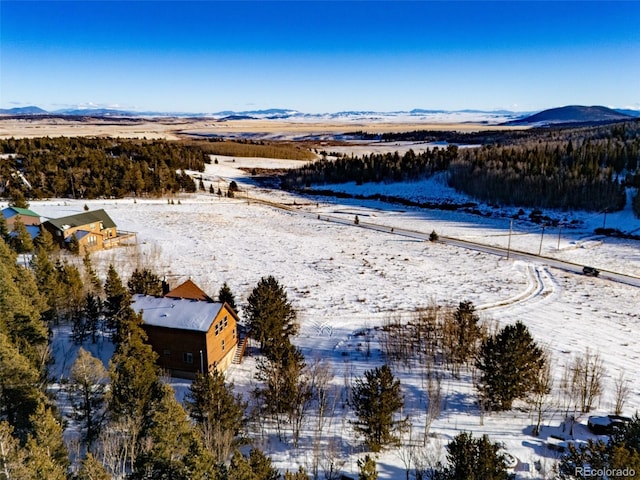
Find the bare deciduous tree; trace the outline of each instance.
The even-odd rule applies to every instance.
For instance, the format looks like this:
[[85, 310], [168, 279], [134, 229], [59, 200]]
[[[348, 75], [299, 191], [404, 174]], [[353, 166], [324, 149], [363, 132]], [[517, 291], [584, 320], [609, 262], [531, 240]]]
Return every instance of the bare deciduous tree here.
[[438, 372], [428, 371], [427, 396], [428, 394], [426, 412], [423, 445], [426, 446], [428, 439], [430, 428], [433, 421], [439, 416], [441, 409], [442, 385], [441, 386], [442, 377]]
[[540, 431], [541, 425], [545, 411], [548, 406], [548, 396], [552, 390], [553, 382], [553, 377], [551, 373], [551, 355], [549, 349], [544, 349], [544, 354], [545, 360], [542, 367], [537, 373], [536, 383], [529, 400], [535, 413], [535, 423], [533, 431], [533, 436], [538, 436]]
[[584, 355], [574, 359], [572, 370], [572, 377], [571, 382], [574, 399], [578, 399], [578, 405], [582, 413], [586, 413], [590, 411], [596, 400], [603, 394], [603, 378], [606, 371], [603, 364], [603, 360], [598, 353], [593, 353], [587, 348]]
[[629, 384], [628, 379], [625, 378], [625, 374], [624, 370], [621, 370], [618, 376], [614, 381], [615, 395], [615, 404], [614, 411], [616, 415], [621, 415], [623, 411], [624, 405], [627, 400], [631, 390]]

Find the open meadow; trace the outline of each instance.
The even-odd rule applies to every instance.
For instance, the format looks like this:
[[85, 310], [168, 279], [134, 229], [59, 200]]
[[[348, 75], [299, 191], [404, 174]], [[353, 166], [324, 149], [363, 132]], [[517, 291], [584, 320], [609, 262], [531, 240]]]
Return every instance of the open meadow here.
[[[32, 201], [31, 207], [45, 217], [72, 214], [83, 210], [104, 208], [122, 230], [137, 231], [138, 245], [95, 253], [94, 262], [103, 273], [110, 262], [125, 276], [138, 265], [152, 268], [175, 284], [190, 278], [212, 295], [227, 281], [241, 308], [261, 276], [274, 275], [286, 288], [290, 300], [298, 312], [301, 333], [292, 340], [302, 351], [308, 364], [323, 361], [334, 375], [335, 403], [322, 437], [323, 456], [313, 449], [315, 416], [307, 417], [299, 446], [294, 448], [286, 434], [281, 442], [268, 422], [253, 425], [252, 436], [282, 471], [319, 462], [320, 469], [330, 464], [352, 477], [357, 476], [357, 460], [365, 454], [349, 423], [354, 417], [347, 403], [348, 386], [365, 371], [385, 363], [382, 327], [391, 321], [410, 322], [416, 310], [435, 305], [452, 307], [463, 301], [472, 301], [483, 320], [494, 328], [520, 320], [525, 323], [537, 341], [551, 352], [555, 384], [547, 403], [540, 437], [531, 436], [534, 414], [524, 401], [508, 412], [483, 414], [478, 407], [470, 371], [455, 378], [442, 368], [440, 411], [425, 438], [428, 402], [424, 366], [415, 361], [392, 363], [394, 374], [400, 379], [405, 399], [404, 413], [413, 427], [404, 435], [402, 447], [386, 450], [377, 457], [380, 479], [405, 478], [405, 470], [444, 459], [445, 446], [460, 430], [489, 435], [519, 461], [513, 468], [519, 478], [548, 478], [559, 453], [546, 445], [551, 435], [582, 440], [595, 437], [586, 428], [588, 415], [613, 413], [615, 383], [622, 373], [629, 388], [623, 412], [631, 416], [640, 406], [640, 344], [635, 340], [640, 322], [640, 289], [599, 278], [591, 278], [547, 266], [545, 260], [526, 262], [443, 244], [411, 239], [390, 231], [374, 231], [351, 222], [357, 214], [361, 222], [469, 239], [490, 245], [505, 246], [509, 232], [508, 213], [491, 217], [400, 207], [379, 202], [303, 197], [257, 186], [245, 168], [276, 166], [280, 168], [294, 162], [220, 157], [203, 172], [204, 185], [225, 190], [232, 179], [241, 189], [234, 199], [203, 193], [159, 199], [77, 200]], [[525, 222], [515, 224], [511, 248], [556, 258], [640, 277], [639, 242], [595, 237], [592, 232], [602, 218], [581, 212], [570, 213], [576, 227], [542, 236], [538, 226]], [[601, 356], [605, 368], [604, 391], [592, 413], [577, 416], [577, 423], [570, 436], [560, 383], [565, 366], [588, 350]], [[232, 366], [227, 375], [248, 400], [255, 385], [256, 349], [241, 364]], [[396, 185], [394, 190], [434, 198], [458, 195], [437, 181]], [[627, 210], [608, 216], [607, 225], [624, 227], [627, 231], [640, 228], [640, 222]], [[179, 399], [183, 397], [189, 383], [172, 378]], [[66, 358], [58, 364], [70, 365], [73, 347], [61, 347]], [[287, 205], [287, 210], [264, 204], [261, 200]], [[61, 345], [69, 343], [62, 332], [56, 339]], [[342, 187], [353, 192], [363, 187], [353, 185]]]

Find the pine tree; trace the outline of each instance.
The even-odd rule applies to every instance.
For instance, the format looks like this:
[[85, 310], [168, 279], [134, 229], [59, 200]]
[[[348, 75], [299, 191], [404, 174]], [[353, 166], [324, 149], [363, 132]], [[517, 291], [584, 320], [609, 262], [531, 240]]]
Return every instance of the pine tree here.
[[226, 465], [223, 463], [216, 463], [211, 453], [199, 440], [197, 435], [193, 435], [189, 449], [183, 459], [184, 469], [188, 479], [217, 480], [228, 480]]
[[13, 227], [13, 231], [10, 236], [10, 245], [15, 252], [22, 255], [34, 251], [34, 243], [24, 223], [18, 217], [15, 221]]
[[237, 307], [235, 302], [235, 298], [230, 288], [226, 282], [225, 282], [220, 289], [218, 296], [218, 301], [221, 303], [226, 303], [235, 311], [237, 311]]
[[86, 334], [90, 336], [93, 344], [95, 344], [97, 340], [97, 336], [100, 326], [100, 322], [103, 312], [103, 305], [100, 297], [88, 292], [85, 298], [83, 310]]
[[262, 451], [256, 448], [251, 448], [248, 458], [236, 451], [233, 456], [229, 468], [230, 476], [230, 480], [279, 480], [280, 476], [277, 470], [272, 466], [271, 459], [265, 455]]
[[134, 472], [128, 477], [133, 480], [143, 479], [156, 480], [185, 480], [189, 478], [183, 461], [191, 446], [193, 433], [185, 411], [175, 397], [175, 393], [169, 385], [160, 384], [159, 400], [154, 402], [147, 431], [145, 432], [147, 440], [136, 456]]
[[379, 451], [385, 446], [397, 443], [398, 437], [393, 433], [403, 426], [404, 420], [394, 420], [394, 416], [402, 409], [404, 403], [399, 380], [395, 379], [388, 365], [371, 370], [365, 371], [364, 378], [356, 379], [352, 388], [352, 405], [358, 420], [353, 422], [354, 428], [363, 437], [368, 448], [375, 452]]
[[457, 435], [447, 446], [447, 454], [448, 466], [444, 472], [444, 480], [508, 480], [515, 477], [507, 472], [504, 456], [499, 453], [500, 445], [491, 442], [486, 435], [478, 439], [468, 433], [464, 432]]
[[246, 409], [246, 404], [242, 399], [242, 395], [233, 393], [233, 383], [226, 385], [224, 374], [215, 369], [211, 374], [197, 374], [185, 398], [186, 408], [200, 430], [205, 445], [213, 455], [216, 462], [223, 462], [227, 460], [232, 451], [233, 447], [239, 444], [239, 437], [242, 433], [244, 424], [244, 413]]
[[1, 239], [8, 244], [9, 243], [11, 239], [7, 224], [6, 219], [3, 214], [0, 213], [0, 239]]
[[144, 452], [149, 440], [149, 430], [152, 424], [152, 416], [157, 404], [163, 397], [163, 389], [158, 370], [155, 364], [157, 356], [146, 342], [146, 335], [140, 325], [141, 317], [128, 308], [134, 319], [123, 318], [123, 324], [128, 325], [126, 334], [116, 348], [109, 365], [110, 388], [107, 409], [111, 423], [121, 425], [121, 458], [125, 458], [126, 468], [132, 470], [139, 456]]
[[83, 260], [83, 264], [86, 278], [88, 282], [92, 287], [94, 293], [99, 294], [102, 292], [102, 284], [92, 264], [91, 259], [90, 252], [86, 250]]
[[73, 322], [73, 331], [75, 343], [81, 343], [86, 338], [86, 332], [84, 315], [85, 295], [85, 287], [80, 272], [76, 266], [65, 262], [56, 266], [59, 284], [64, 294], [64, 307], [62, 310], [66, 318]]
[[35, 478], [30, 476], [25, 464], [27, 453], [20, 445], [19, 440], [13, 436], [14, 428], [7, 422], [0, 419], [0, 479], [4, 480], [19, 479], [26, 479]]
[[32, 471], [37, 472], [38, 477], [54, 480], [65, 480], [69, 462], [69, 455], [63, 440], [63, 428], [61, 423], [54, 415], [51, 408], [45, 406], [44, 402], [40, 402], [36, 410], [30, 419], [33, 426], [33, 434], [29, 436], [25, 447], [29, 453], [27, 459], [27, 466]]
[[71, 370], [70, 381], [72, 403], [76, 420], [81, 422], [83, 430], [83, 438], [89, 451], [99, 434], [104, 419], [108, 373], [101, 361], [93, 356], [81, 347]]
[[74, 232], [69, 239], [68, 248], [70, 252], [76, 255], [80, 254], [80, 246], [79, 241]]
[[111, 264], [108, 269], [107, 276], [104, 287], [106, 298], [104, 304], [104, 312], [107, 325], [112, 332], [114, 342], [117, 346], [126, 335], [126, 331], [125, 319], [130, 318], [133, 312], [130, 306], [131, 302], [131, 296], [127, 289], [123, 286], [122, 282], [114, 266]]
[[543, 350], [536, 344], [524, 323], [518, 321], [513, 325], [506, 325], [497, 335], [487, 338], [482, 344], [476, 365], [480, 372], [480, 376], [477, 387], [482, 401], [491, 408], [501, 410], [509, 410], [514, 400], [523, 398], [537, 386], [537, 374], [544, 366], [545, 358]]
[[156, 365], [157, 355], [146, 342], [146, 335], [140, 326], [131, 321], [131, 327], [126, 337], [118, 345], [110, 362], [109, 374], [111, 382], [109, 401], [109, 410], [114, 417], [129, 416], [138, 419], [147, 420], [151, 412], [152, 402], [158, 399], [161, 392], [160, 385], [159, 372]]
[[31, 267], [35, 277], [39, 292], [43, 295], [47, 307], [43, 310], [42, 317], [47, 323], [57, 323], [60, 319], [64, 298], [64, 287], [60, 282], [57, 270], [54, 264], [50, 259], [46, 249], [38, 247], [31, 260]]
[[285, 473], [284, 480], [309, 480], [309, 476], [306, 471], [302, 466], [299, 466], [299, 467], [298, 471], [294, 473], [287, 471]]
[[80, 469], [76, 475], [77, 480], [111, 480], [112, 476], [107, 471], [105, 467], [89, 452], [84, 460], [82, 461]]
[[158, 296], [162, 296], [162, 282], [159, 276], [147, 268], [140, 269], [136, 268], [133, 272], [128, 282], [127, 283], [129, 291], [132, 295], [138, 294]]
[[19, 208], [26, 209], [30, 208], [23, 192], [20, 189], [14, 188], [10, 192], [10, 197], [9, 206]]
[[474, 357], [482, 334], [482, 330], [479, 324], [480, 320], [476, 312], [473, 304], [469, 301], [460, 302], [453, 315], [452, 332], [452, 344], [449, 353], [453, 357], [449, 360], [455, 365], [455, 375], [460, 367]]
[[53, 238], [51, 234], [47, 229], [41, 228], [39, 233], [33, 241], [34, 245], [34, 250], [38, 250], [40, 249], [48, 255], [54, 252], [56, 248], [56, 244], [53, 242]]
[[247, 313], [247, 323], [251, 337], [258, 341], [264, 354], [269, 357], [278, 345], [288, 341], [289, 337], [297, 333], [296, 313], [288, 300], [284, 289], [272, 275], [261, 279], [248, 298]]
[[38, 388], [39, 378], [39, 372], [10, 340], [8, 336], [0, 333], [0, 385], [0, 418], [5, 419], [15, 428], [15, 434], [24, 441], [32, 428], [31, 419], [39, 404], [45, 401], [44, 393]]

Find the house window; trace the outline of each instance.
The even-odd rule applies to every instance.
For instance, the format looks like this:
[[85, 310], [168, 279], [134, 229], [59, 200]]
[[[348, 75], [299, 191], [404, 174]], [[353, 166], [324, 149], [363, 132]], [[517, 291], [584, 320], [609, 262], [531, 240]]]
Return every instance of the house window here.
[[225, 341], [223, 338], [221, 342], [222, 351], [226, 350], [225, 349]]
[[163, 355], [165, 356], [169, 356], [171, 355], [171, 351], [168, 349], [164, 349], [163, 351]]
[[183, 362], [189, 364], [193, 364], [193, 354], [190, 352], [186, 352], [184, 353], [183, 354]]
[[215, 326], [215, 335], [218, 336], [220, 332], [220, 323], [216, 323]]
[[236, 330], [234, 327], [233, 332], [233, 338], [237, 337], [236, 336]]
[[223, 328], [226, 328], [228, 325], [228, 318], [229, 317], [225, 316], [223, 322]]

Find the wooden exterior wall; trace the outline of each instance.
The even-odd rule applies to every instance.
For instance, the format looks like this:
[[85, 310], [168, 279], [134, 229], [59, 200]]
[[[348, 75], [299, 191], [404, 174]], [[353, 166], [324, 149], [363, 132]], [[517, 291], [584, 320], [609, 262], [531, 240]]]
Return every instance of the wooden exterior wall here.
[[[226, 303], [221, 309], [219, 313], [212, 323], [210, 328], [206, 335], [207, 339], [207, 356], [209, 360], [209, 366], [212, 368], [220, 367], [221, 371], [225, 369], [221, 364], [224, 358], [232, 351], [237, 344], [238, 340], [238, 332], [235, 317], [227, 308]], [[218, 332], [216, 335], [216, 325], [218, 325]], [[225, 325], [225, 318], [226, 320], [226, 328]]]
[[14, 225], [17, 219], [21, 219], [20, 220], [25, 226], [36, 225], [40, 225], [40, 217], [36, 217], [28, 215], [22, 215], [18, 214], [13, 216], [6, 219], [6, 224], [9, 231], [13, 230]]
[[[170, 372], [172, 376], [192, 378], [201, 370], [201, 361], [200, 354], [202, 350], [202, 365], [207, 373], [215, 368], [224, 371], [234, 358], [238, 339], [238, 334], [235, 316], [224, 305], [212, 323], [208, 332], [169, 328], [143, 324], [144, 329], [148, 336], [148, 340], [153, 349], [158, 355], [158, 364], [161, 368]], [[218, 333], [216, 336], [216, 325], [218, 325]], [[226, 327], [223, 326], [226, 318]]]
[[53, 236], [53, 240], [62, 247], [65, 245], [65, 240], [73, 235], [77, 230], [82, 230], [92, 232], [80, 239], [78, 243], [81, 251], [92, 251], [104, 249], [104, 241], [110, 238], [115, 238], [117, 235], [117, 228], [110, 228], [100, 229], [100, 222], [93, 223], [69, 228], [63, 232], [49, 224], [44, 224]]
[[195, 373], [200, 372], [201, 363], [200, 356], [200, 351], [203, 351], [203, 360], [204, 368], [207, 369], [206, 348], [206, 336], [204, 332], [200, 332], [189, 330], [172, 329], [143, 324], [143, 327], [148, 336], [149, 343], [158, 356], [158, 365], [163, 369], [169, 371], [172, 375], [192, 377]]

